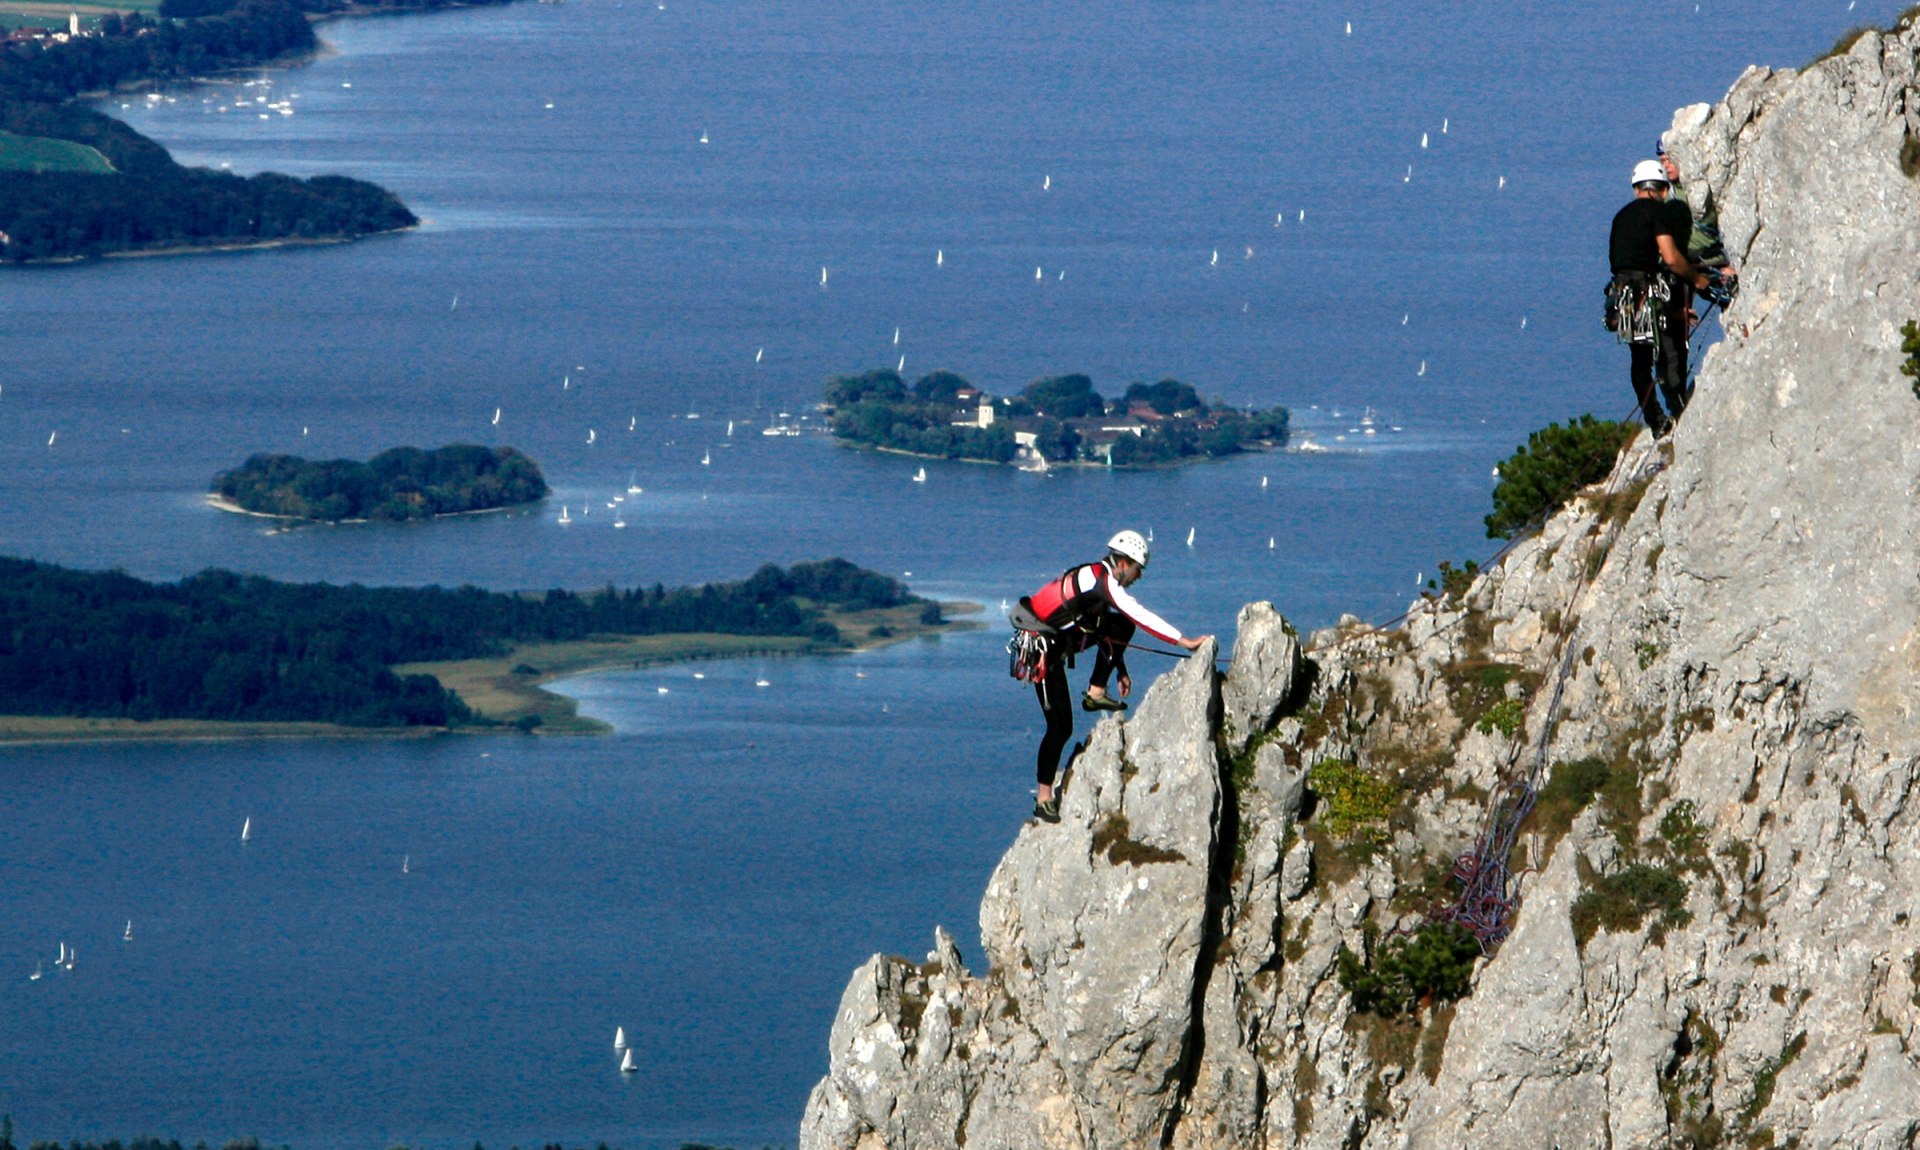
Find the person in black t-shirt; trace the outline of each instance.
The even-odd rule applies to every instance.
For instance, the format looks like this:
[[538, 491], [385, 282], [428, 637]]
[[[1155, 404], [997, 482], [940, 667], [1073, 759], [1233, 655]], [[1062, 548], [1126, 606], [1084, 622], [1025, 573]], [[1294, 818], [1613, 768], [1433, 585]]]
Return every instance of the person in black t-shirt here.
[[[1609, 243], [1615, 290], [1626, 300], [1619, 337], [1630, 344], [1630, 379], [1645, 422], [1658, 437], [1665, 433], [1687, 404], [1688, 287], [1706, 289], [1709, 277], [1690, 262], [1685, 254], [1693, 222], [1684, 205], [1668, 203], [1669, 179], [1660, 162], [1649, 160], [1638, 164], [1631, 175], [1635, 198], [1614, 216]], [[1664, 412], [1655, 393], [1655, 371], [1667, 406]]]

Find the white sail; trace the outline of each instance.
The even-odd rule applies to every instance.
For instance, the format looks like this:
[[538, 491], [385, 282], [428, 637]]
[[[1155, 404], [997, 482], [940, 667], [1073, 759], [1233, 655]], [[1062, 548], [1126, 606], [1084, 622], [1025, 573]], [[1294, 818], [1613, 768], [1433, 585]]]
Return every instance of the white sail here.
[[619, 1050], [626, 1050], [628, 1047], [627, 1039], [623, 1027], [617, 1027], [614, 1042], [614, 1049]]
[[250, 815], [244, 819], [240, 839], [244, 843], [250, 841], [251, 833], [251, 824]]
[[633, 1073], [637, 1071], [638, 1067], [634, 1058], [632, 1049], [628, 1048], [625, 1052], [619, 1069], [624, 1073]]
[[1190, 527], [1186, 542], [1189, 547], [1193, 546], [1195, 535], [1195, 528]]

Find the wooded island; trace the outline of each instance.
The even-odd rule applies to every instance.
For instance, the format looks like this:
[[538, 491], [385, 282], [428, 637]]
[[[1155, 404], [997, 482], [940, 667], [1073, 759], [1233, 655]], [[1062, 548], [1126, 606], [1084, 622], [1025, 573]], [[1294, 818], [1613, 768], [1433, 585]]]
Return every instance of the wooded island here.
[[536, 463], [513, 448], [455, 444], [431, 451], [402, 446], [380, 453], [365, 463], [344, 459], [313, 461], [285, 454], [256, 454], [237, 468], [217, 475], [212, 493], [231, 508], [264, 515], [325, 522], [361, 520], [397, 521], [496, 509], [541, 499], [550, 491]]
[[936, 371], [909, 385], [895, 370], [881, 370], [830, 379], [825, 391], [834, 436], [850, 443], [942, 458], [1011, 463], [1037, 469], [1074, 461], [1116, 467], [1144, 467], [1286, 445], [1289, 428], [1288, 409], [1245, 410], [1202, 398], [1194, 387], [1175, 379], [1131, 384], [1117, 400], [1102, 397], [1084, 373], [1047, 377], [1027, 385], [1018, 395], [996, 399], [954, 372]]

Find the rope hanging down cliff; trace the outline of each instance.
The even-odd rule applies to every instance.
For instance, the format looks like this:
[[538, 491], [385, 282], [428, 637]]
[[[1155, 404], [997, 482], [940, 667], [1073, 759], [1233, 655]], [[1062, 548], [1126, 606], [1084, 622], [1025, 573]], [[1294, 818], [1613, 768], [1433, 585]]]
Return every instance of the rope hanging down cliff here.
[[[1533, 809], [1545, 771], [1551, 739], [1558, 723], [1564, 690], [1572, 672], [1575, 646], [1570, 640], [1564, 645], [1545, 713], [1526, 773], [1517, 776], [1510, 773], [1523, 748], [1516, 743], [1491, 795], [1482, 828], [1472, 848], [1455, 859], [1454, 877], [1462, 886], [1456, 901], [1430, 915], [1431, 921], [1455, 923], [1472, 933], [1485, 952], [1491, 952], [1508, 935], [1519, 900], [1510, 863], [1523, 824]], [[1576, 630], [1578, 602], [1592, 579], [1591, 563], [1584, 560], [1563, 612], [1568, 637]], [[1627, 486], [1649, 480], [1666, 465], [1657, 451], [1627, 482]], [[1589, 540], [1586, 556], [1590, 557], [1602, 546], [1610, 548], [1622, 525], [1615, 523], [1609, 530]], [[1618, 493], [1610, 479], [1603, 495], [1610, 496]]]

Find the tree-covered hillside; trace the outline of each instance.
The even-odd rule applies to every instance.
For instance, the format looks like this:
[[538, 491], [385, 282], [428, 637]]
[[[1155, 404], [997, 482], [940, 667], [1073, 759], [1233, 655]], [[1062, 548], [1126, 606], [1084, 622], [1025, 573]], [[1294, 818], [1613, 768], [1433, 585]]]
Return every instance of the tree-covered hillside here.
[[557, 589], [535, 597], [472, 588], [380, 588], [289, 583], [213, 570], [173, 583], [151, 583], [117, 572], [88, 572], [0, 557], [0, 714], [269, 721], [321, 721], [357, 726], [449, 726], [471, 720], [466, 704], [429, 675], [396, 676], [389, 668], [397, 664], [502, 655], [516, 643], [581, 639], [591, 636], [708, 633], [841, 640], [821, 608], [860, 610], [919, 602], [900, 582], [838, 559], [763, 568], [746, 580], [673, 589], [658, 586], [581, 594]]
[[147, 81], [176, 81], [310, 53], [318, 47], [307, 16], [322, 0], [240, 0], [209, 14], [183, 18], [107, 15], [90, 34], [60, 42], [40, 41], [0, 45], [0, 131], [39, 142], [65, 141], [91, 148], [110, 163], [111, 171], [31, 170], [45, 165], [0, 165], [0, 262], [27, 262], [169, 248], [346, 239], [413, 226], [419, 221], [392, 193], [364, 181], [333, 175], [299, 179], [271, 172], [248, 177], [176, 164], [165, 149], [116, 120], [69, 102], [79, 95]]

